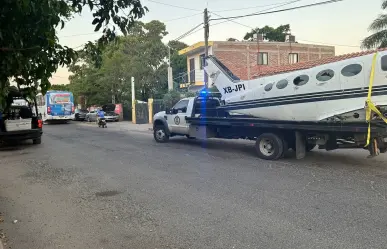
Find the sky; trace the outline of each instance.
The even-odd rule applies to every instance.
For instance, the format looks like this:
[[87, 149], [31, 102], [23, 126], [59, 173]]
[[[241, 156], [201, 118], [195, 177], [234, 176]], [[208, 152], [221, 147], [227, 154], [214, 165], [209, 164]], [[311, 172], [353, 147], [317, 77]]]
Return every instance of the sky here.
[[[360, 41], [369, 35], [368, 28], [371, 22], [382, 12], [381, 7], [382, 0], [342, 0], [344, 1], [329, 4], [277, 13], [235, 19], [239, 24], [232, 22], [227, 22], [217, 25], [212, 25], [222, 21], [210, 21], [210, 31], [209, 40], [223, 41], [230, 37], [242, 39], [246, 32], [250, 31], [252, 27], [262, 27], [266, 25], [275, 27], [285, 24], [290, 24], [292, 34], [296, 36], [296, 40], [301, 43], [306, 43], [326, 45], [335, 45], [337, 55], [360, 51]], [[303, 0], [274, 9], [274, 4], [284, 4], [295, 0], [197, 0], [193, 1], [173, 0], [142, 0], [143, 5], [147, 6], [149, 10], [141, 21], [146, 22], [157, 20], [164, 22], [169, 33], [165, 38], [164, 42], [175, 39], [197, 25], [203, 22], [203, 11], [206, 7], [210, 12], [210, 18], [229, 17], [249, 14], [267, 10], [269, 11], [326, 1], [327, 0]], [[73, 48], [77, 48], [89, 41], [93, 41], [100, 37], [102, 33], [95, 33], [91, 24], [93, 17], [87, 9], [81, 16], [76, 16], [66, 24], [65, 28], [57, 32], [60, 43]], [[69, 73], [66, 68], [59, 68], [50, 81], [54, 84], [67, 84]], [[200, 30], [180, 40], [190, 45], [203, 40], [204, 32]]]

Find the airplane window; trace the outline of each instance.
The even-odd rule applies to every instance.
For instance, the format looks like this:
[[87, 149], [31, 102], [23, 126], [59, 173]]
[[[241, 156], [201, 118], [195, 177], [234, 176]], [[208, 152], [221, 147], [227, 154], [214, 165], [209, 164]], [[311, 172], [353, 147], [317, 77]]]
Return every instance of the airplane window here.
[[293, 85], [300, 86], [305, 85], [309, 80], [309, 76], [307, 75], [301, 75], [297, 77], [296, 77], [293, 82], [295, 84]]
[[383, 71], [387, 71], [387, 55], [385, 55], [381, 57], [381, 68]]
[[276, 87], [279, 89], [283, 89], [288, 85], [288, 81], [285, 79], [283, 80], [281, 80], [277, 82]]
[[265, 91], [268, 91], [272, 90], [273, 84], [274, 83], [270, 83], [268, 84], [264, 87]]
[[322, 71], [317, 74], [316, 79], [320, 81], [327, 81], [333, 78], [335, 73], [334, 72], [334, 71], [330, 69], [327, 69]]
[[343, 76], [350, 77], [358, 75], [362, 70], [362, 66], [359, 64], [350, 64], [352, 65], [348, 65], [342, 69], [341, 73]]

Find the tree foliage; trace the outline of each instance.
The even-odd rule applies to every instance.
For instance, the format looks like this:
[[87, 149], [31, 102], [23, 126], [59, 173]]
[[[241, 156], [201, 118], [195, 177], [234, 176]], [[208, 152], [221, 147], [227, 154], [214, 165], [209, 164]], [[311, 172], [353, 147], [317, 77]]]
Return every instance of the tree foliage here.
[[[387, 47], [387, 14], [380, 14], [371, 24], [369, 27], [369, 31], [373, 32], [373, 34], [369, 36], [362, 41], [361, 47], [366, 49], [370, 49]], [[387, 0], [384, 0], [382, 4], [382, 9], [385, 10], [387, 9]]]
[[229, 37], [231, 38], [226, 39], [226, 41], [230, 41], [234, 42], [239, 41], [235, 38]]
[[111, 102], [113, 95], [116, 103], [126, 103], [131, 101], [131, 77], [135, 78], [136, 99], [146, 101], [149, 97], [160, 98], [167, 90], [167, 65], [165, 61], [167, 54], [167, 47], [163, 44], [162, 40], [167, 34], [165, 25], [158, 21], [152, 21], [148, 23], [136, 22], [126, 36], [119, 36], [116, 43], [112, 43], [106, 46], [102, 53], [100, 67], [96, 67], [90, 54], [85, 52], [81, 53], [78, 59], [71, 65], [69, 70], [74, 74], [70, 76], [70, 86], [75, 96], [85, 96], [87, 100], [87, 105], [96, 104], [105, 104]]
[[61, 84], [54, 84], [50, 86], [49, 90], [64, 91], [70, 91], [70, 87], [69, 85]]
[[244, 35], [244, 40], [249, 41], [253, 41], [254, 35], [257, 34], [263, 34], [264, 39], [268, 41], [281, 42], [285, 42], [286, 40], [286, 36], [290, 31], [290, 26], [291, 25], [287, 24], [285, 25], [281, 25], [276, 28], [271, 27], [266, 25], [262, 28], [256, 28], [246, 33], [245, 37]]
[[167, 91], [169, 92], [165, 94], [163, 98], [164, 105], [168, 108], [172, 108], [181, 98], [181, 93], [179, 91], [175, 90], [170, 90], [172, 91]]
[[169, 41], [168, 45], [171, 51], [171, 66], [173, 69], [173, 77], [174, 81], [178, 84], [183, 83], [187, 83], [182, 81], [186, 81], [187, 77], [186, 78], [187, 72], [187, 56], [185, 55], [180, 55], [179, 56], [178, 51], [188, 47], [188, 45], [182, 42], [178, 41]]
[[90, 10], [94, 18], [93, 23], [96, 32], [103, 28], [103, 36], [95, 43], [89, 43], [84, 50], [89, 53], [93, 61], [98, 65], [101, 60], [100, 55], [104, 46], [109, 42], [115, 39], [115, 26], [126, 35], [136, 20], [144, 16], [147, 8], [143, 6], [139, 0], [25, 0], [21, 1], [11, 0], [4, 0], [0, 9], [0, 100], [7, 95], [11, 80], [15, 80], [19, 88], [25, 88], [32, 94], [36, 94], [39, 87], [44, 94], [50, 87], [49, 79], [59, 66], [70, 65], [76, 57], [76, 51], [60, 44], [57, 35], [57, 29], [63, 28], [66, 22], [72, 18], [74, 14], [81, 14], [87, 6]]

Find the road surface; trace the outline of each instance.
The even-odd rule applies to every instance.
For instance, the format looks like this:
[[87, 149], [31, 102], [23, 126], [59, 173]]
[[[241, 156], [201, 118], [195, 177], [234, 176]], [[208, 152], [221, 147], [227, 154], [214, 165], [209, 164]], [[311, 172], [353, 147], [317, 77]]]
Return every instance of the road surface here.
[[50, 248], [112, 248], [149, 249], [180, 248], [262, 248], [266, 249], [291, 248], [304, 249], [317, 248], [386, 248], [387, 236], [387, 157], [383, 155], [373, 159], [366, 159], [367, 151], [353, 150], [333, 152], [312, 151], [305, 160], [298, 161], [291, 157], [275, 162], [257, 159], [251, 142], [214, 140], [206, 142], [178, 138], [165, 145], [155, 143], [149, 131], [115, 129], [115, 124], [109, 124], [108, 129], [99, 129], [93, 125], [68, 124], [64, 125], [46, 125], [44, 129], [43, 144], [38, 146], [26, 145], [0, 152], [0, 211], [3, 215], [4, 221], [0, 226], [6, 232], [11, 248], [45, 249]]

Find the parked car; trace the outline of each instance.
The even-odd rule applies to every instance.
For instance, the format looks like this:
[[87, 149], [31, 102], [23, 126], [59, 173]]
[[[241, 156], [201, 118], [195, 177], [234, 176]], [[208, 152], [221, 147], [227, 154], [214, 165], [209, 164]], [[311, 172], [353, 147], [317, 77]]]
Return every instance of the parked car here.
[[86, 119], [86, 115], [88, 112], [89, 111], [82, 109], [77, 109], [79, 108], [75, 109], [75, 113], [74, 118], [75, 121], [84, 121]]
[[108, 104], [103, 106], [102, 105], [102, 109], [105, 113], [105, 117], [106, 121], [111, 121], [118, 122], [119, 120], [119, 115], [114, 112], [115, 110], [115, 104]]
[[0, 145], [7, 143], [13, 144], [18, 143], [25, 140], [32, 140], [33, 144], [41, 144], [41, 138], [43, 133], [42, 129], [43, 123], [39, 116], [35, 115], [32, 109], [32, 106], [28, 105], [28, 101], [25, 101], [24, 105], [17, 101], [16, 100], [24, 99], [21, 93], [12, 91], [8, 96], [14, 98], [14, 103], [9, 106], [4, 113], [0, 112]]
[[93, 111], [89, 111], [85, 116], [85, 120], [88, 122], [92, 122], [96, 121], [97, 117], [97, 111], [95, 110], [91, 110]]

